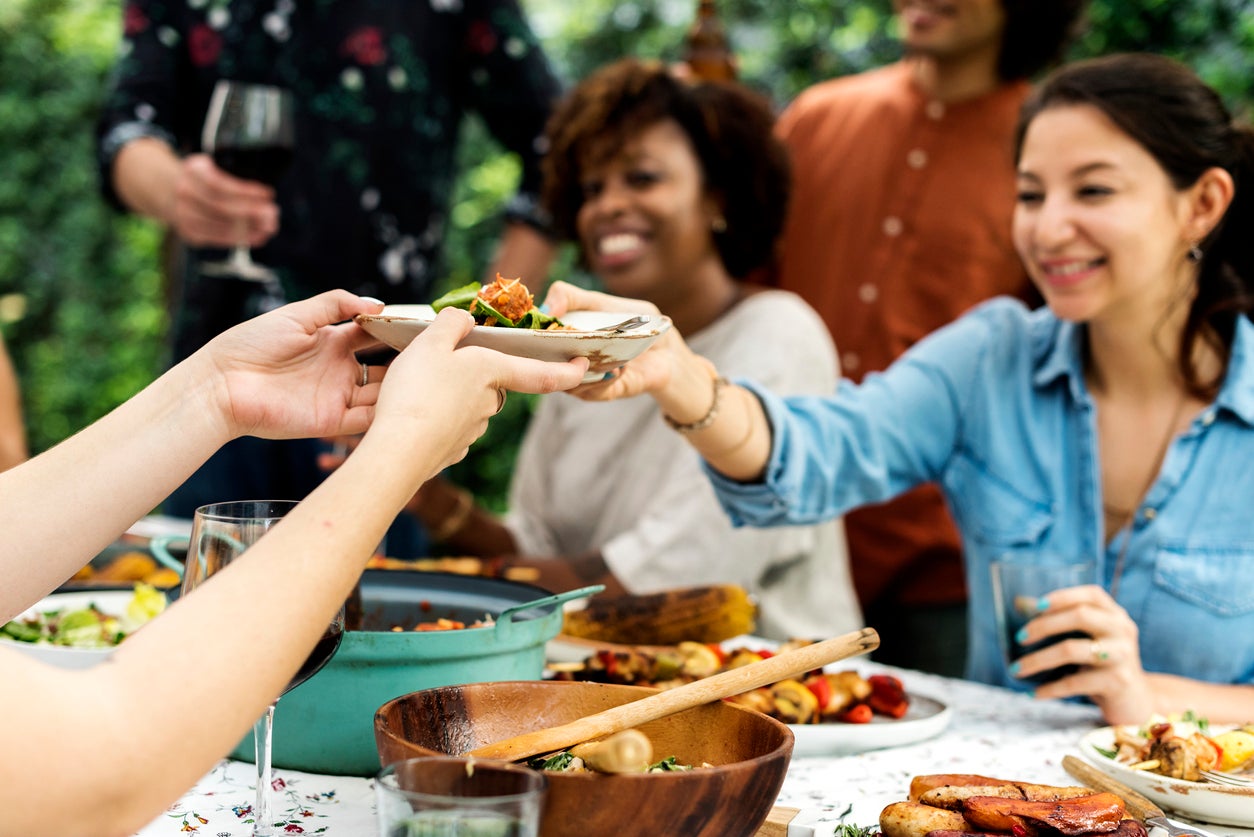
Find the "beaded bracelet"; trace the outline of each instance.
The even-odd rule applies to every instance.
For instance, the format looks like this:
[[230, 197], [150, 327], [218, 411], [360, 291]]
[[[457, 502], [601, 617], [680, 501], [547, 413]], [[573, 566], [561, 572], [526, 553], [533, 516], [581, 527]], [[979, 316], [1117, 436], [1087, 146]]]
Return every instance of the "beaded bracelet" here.
[[681, 424], [663, 413], [663, 417], [668, 426], [674, 430], [683, 434], [688, 434], [702, 430], [708, 427], [714, 422], [718, 415], [721, 403], [721, 395], [724, 388], [729, 383], [726, 377], [715, 377], [713, 384], [713, 400], [707, 413], [700, 419], [691, 423]]

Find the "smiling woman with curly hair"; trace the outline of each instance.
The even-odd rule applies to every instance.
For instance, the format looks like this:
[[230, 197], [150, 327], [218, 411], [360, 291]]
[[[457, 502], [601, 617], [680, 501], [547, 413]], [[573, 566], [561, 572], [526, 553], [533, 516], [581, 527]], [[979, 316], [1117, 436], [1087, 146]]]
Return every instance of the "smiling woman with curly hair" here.
[[[589, 76], [560, 104], [549, 122], [544, 195], [559, 232], [579, 245], [583, 263], [614, 293], [649, 300], [728, 374], [763, 377], [780, 393], [830, 393], [838, 376], [835, 352], [825, 326], [810, 307], [792, 293], [749, 286], [741, 278], [772, 262], [788, 202], [789, 172], [786, 152], [772, 135], [773, 115], [768, 102], [743, 85], [719, 83], [690, 84], [673, 77], [661, 63], [624, 59]], [[543, 399], [523, 441], [511, 489], [509, 515], [496, 522], [477, 509], [448, 535], [449, 547], [463, 554], [502, 555], [539, 571], [541, 584], [556, 590], [594, 581], [636, 593], [716, 583], [738, 583], [755, 596], [758, 606], [757, 633], [782, 639], [833, 635], [857, 628], [861, 621], [850, 586], [842, 525], [837, 521], [770, 531], [736, 530], [718, 507], [695, 453], [659, 417], [651, 399], [607, 406], [566, 399]], [[429, 488], [418, 512], [434, 531], [442, 531], [438, 513], [427, 519], [426, 507], [450, 513], [466, 507]]]

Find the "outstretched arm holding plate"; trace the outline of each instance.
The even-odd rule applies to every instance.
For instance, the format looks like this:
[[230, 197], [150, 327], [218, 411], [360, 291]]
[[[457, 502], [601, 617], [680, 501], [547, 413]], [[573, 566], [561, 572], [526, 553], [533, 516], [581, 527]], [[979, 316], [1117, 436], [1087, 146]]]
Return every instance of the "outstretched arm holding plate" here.
[[124, 641], [106, 662], [88, 670], [61, 670], [0, 646], [0, 682], [21, 685], [21, 696], [0, 717], [0, 752], [23, 754], [0, 772], [0, 836], [131, 834], [149, 822], [223, 757], [288, 683], [352, 588], [384, 530], [425, 479], [462, 457], [497, 409], [503, 389], [545, 393], [577, 384], [587, 362], [547, 363], [473, 347], [455, 348], [474, 325], [465, 312], [446, 311], [386, 369], [386, 381], [365, 380], [353, 353], [373, 342], [350, 318], [379, 308], [377, 303], [338, 290], [276, 310], [226, 332], [105, 418], [51, 451], [0, 475], [0, 515], [6, 535], [0, 556], [4, 609], [11, 613], [32, 602], [153, 505], [223, 441], [247, 433], [278, 437], [367, 431], [353, 456], [240, 559]]

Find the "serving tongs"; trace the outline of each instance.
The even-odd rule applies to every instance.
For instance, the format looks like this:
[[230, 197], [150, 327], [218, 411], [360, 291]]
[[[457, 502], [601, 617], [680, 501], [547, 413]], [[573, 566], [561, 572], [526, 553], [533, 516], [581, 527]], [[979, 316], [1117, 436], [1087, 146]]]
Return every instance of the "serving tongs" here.
[[644, 697], [562, 725], [534, 731], [482, 746], [463, 754], [480, 758], [516, 761], [569, 748], [580, 743], [594, 740], [692, 708], [799, 675], [845, 658], [871, 652], [879, 646], [878, 633], [870, 627], [841, 636], [782, 652], [771, 657]]

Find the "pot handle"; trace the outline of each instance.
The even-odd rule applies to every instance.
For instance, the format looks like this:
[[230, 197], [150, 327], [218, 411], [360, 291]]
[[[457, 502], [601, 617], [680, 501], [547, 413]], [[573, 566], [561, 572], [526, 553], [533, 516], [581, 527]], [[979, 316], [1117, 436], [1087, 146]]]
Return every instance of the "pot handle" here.
[[601, 592], [605, 589], [604, 585], [598, 584], [572, 590], [527, 602], [506, 609], [498, 616], [495, 623], [498, 630], [503, 626], [513, 625], [513, 617], [521, 612], [543, 607], [559, 605], [566, 602], [582, 598], [586, 598]]
[[189, 547], [189, 540], [187, 536], [181, 535], [158, 535], [149, 540], [148, 549], [156, 561], [163, 566], [177, 572], [181, 580], [184, 572], [184, 565], [170, 554], [169, 548], [176, 544], [185, 549]]

